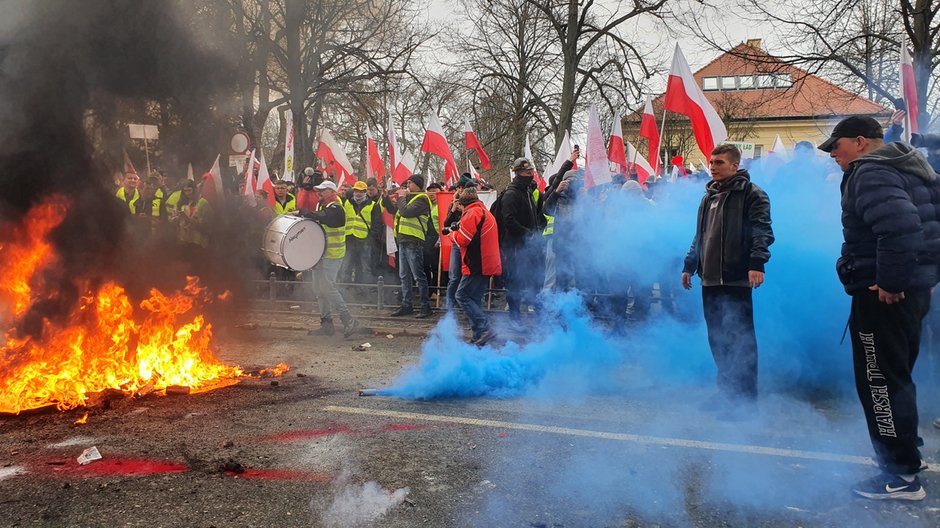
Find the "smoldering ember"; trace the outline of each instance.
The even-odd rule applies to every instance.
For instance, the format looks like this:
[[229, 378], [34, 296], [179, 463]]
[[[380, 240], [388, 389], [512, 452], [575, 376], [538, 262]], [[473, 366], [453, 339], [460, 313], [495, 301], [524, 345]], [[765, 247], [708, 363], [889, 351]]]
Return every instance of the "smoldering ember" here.
[[1, 0], [0, 5], [0, 416], [0, 526], [96, 527], [411, 526], [454, 527], [934, 527], [940, 524], [940, 305], [930, 301], [940, 277], [940, 3], [917, 0], [801, 1], [772, 4], [759, 0], [381, 0], [84, 0]]

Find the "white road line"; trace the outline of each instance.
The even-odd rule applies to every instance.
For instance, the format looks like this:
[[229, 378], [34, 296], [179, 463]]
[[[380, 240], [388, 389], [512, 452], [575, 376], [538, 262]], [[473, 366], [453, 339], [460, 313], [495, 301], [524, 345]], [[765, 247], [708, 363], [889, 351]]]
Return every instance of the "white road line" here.
[[[875, 464], [872, 458], [868, 457], [789, 449], [661, 437], [623, 433], [618, 433], [492, 420], [453, 416], [416, 413], [376, 409], [341, 406], [326, 406], [323, 410], [327, 412], [375, 416], [409, 420], [417, 420], [484, 427], [526, 431], [596, 438], [641, 444], [655, 445], [763, 455], [810, 460], [845, 463], [870, 466]], [[940, 472], [940, 466], [934, 465], [925, 471]]]

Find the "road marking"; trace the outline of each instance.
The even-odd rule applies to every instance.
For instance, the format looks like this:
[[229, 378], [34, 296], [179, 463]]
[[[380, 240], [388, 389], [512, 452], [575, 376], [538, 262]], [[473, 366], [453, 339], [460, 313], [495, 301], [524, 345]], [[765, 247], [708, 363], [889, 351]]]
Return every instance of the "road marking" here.
[[[640, 435], [627, 433], [618, 433], [561, 427], [452, 416], [427, 414], [343, 406], [327, 406], [323, 410], [328, 412], [386, 417], [398, 419], [416, 420], [494, 428], [596, 438], [641, 444], [666, 446], [771, 456], [872, 466], [876, 463], [869, 457], [810, 451], [768, 447]], [[925, 471], [940, 472], [940, 466], [934, 464]]]

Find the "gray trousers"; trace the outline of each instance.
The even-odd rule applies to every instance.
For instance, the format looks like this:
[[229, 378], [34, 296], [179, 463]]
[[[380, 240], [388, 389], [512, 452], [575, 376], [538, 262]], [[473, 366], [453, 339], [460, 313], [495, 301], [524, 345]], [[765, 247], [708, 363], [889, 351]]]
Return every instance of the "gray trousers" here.
[[313, 276], [317, 298], [321, 315], [321, 320], [332, 320], [332, 308], [340, 313], [341, 320], [345, 321], [350, 318], [350, 313], [342, 296], [336, 286], [336, 280], [343, 263], [343, 259], [334, 259], [322, 258], [313, 269]]

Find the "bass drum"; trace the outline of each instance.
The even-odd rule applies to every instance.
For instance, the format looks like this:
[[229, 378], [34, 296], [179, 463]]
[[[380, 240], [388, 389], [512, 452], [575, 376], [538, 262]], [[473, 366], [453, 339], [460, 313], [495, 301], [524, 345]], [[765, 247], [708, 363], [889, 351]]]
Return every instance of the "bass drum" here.
[[263, 239], [262, 250], [269, 261], [273, 264], [296, 271], [305, 271], [310, 269], [318, 263], [324, 254], [326, 246], [326, 239], [325, 232], [319, 224], [313, 220], [289, 215], [275, 217], [266, 228]]

